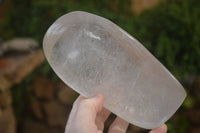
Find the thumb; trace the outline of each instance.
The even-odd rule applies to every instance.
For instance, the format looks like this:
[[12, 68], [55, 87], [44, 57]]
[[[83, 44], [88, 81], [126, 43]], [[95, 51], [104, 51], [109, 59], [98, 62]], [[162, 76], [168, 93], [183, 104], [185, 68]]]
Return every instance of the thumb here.
[[95, 122], [95, 120], [97, 113], [101, 111], [103, 106], [104, 99], [102, 95], [97, 95], [94, 97], [82, 100], [79, 105], [76, 115], [79, 120], [83, 120], [86, 122], [84, 123], [89, 122]]

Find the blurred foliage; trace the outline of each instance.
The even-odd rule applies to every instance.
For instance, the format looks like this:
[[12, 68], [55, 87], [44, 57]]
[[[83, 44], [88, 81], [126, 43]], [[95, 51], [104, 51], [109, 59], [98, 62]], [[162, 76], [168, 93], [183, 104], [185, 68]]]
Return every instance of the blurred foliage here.
[[183, 103], [183, 107], [187, 108], [185, 109], [193, 108], [195, 105], [195, 98], [190, 96], [189, 93], [188, 95], [184, 101]]
[[[196, 0], [165, 0], [153, 9], [147, 10], [138, 16], [131, 12], [131, 0], [78, 0], [6, 0], [11, 3], [6, 15], [7, 19], [6, 23], [0, 26], [0, 37], [5, 40], [14, 37], [32, 37], [38, 40], [42, 45], [42, 40], [45, 33], [49, 26], [59, 17], [68, 12], [76, 10], [85, 11], [96, 14], [109, 19], [127, 31], [142, 43], [149, 50], [178, 78], [190, 73], [194, 73], [199, 74], [200, 72], [200, 14], [200, 1]], [[25, 106], [26, 103], [21, 104], [24, 96], [29, 92], [28, 85], [31, 82], [29, 78], [33, 78], [32, 74], [19, 85], [15, 87], [19, 89], [14, 89], [13, 92], [14, 102], [15, 106]], [[170, 133], [180, 132], [184, 132], [188, 126], [187, 118], [183, 117], [179, 121], [178, 125], [171, 124], [171, 122], [167, 123]], [[52, 71], [47, 62], [46, 62], [37, 70], [38, 72], [33, 74], [40, 74], [49, 75], [53, 81], [57, 81], [57, 76], [51, 76], [55, 75]], [[194, 98], [188, 97], [184, 103], [184, 108], [191, 108], [194, 103]], [[21, 86], [28, 88], [23, 92], [18, 92]], [[17, 113], [20, 117], [20, 108]]]
[[[79, 10], [91, 12], [96, 14], [101, 15], [112, 20], [118, 18], [118, 15], [115, 13], [126, 14], [129, 12], [127, 6], [130, 5], [130, 0], [116, 0], [112, 1], [108, 0], [108, 1], [104, 0], [100, 1], [94, 0], [90, 1], [86, 0], [50, 0], [52, 1], [46, 0], [31, 0], [27, 1], [23, 0], [15, 0], [11, 2], [12, 4], [8, 13], [8, 20], [7, 24], [3, 26], [1, 31], [0, 34], [6, 39], [15, 36], [26, 36], [35, 38], [41, 41], [47, 29], [57, 18], [66, 13], [75, 10]], [[121, 6], [123, 10], [118, 11], [118, 10]]]
[[166, 123], [168, 128], [168, 133], [186, 133], [189, 126], [189, 124], [188, 120], [184, 114], [181, 114], [181, 117], [179, 118], [177, 123], [172, 123], [174, 122], [169, 121]]
[[200, 73], [200, 63], [199, 59], [200, 55], [200, 10], [200, 1], [194, 0], [186, 0], [176, 1], [172, 0], [161, 4], [152, 10], [144, 12], [141, 16], [137, 17], [137, 19], [134, 25], [135, 29], [132, 33], [135, 37], [139, 39], [142, 43], [146, 45], [149, 50], [157, 57], [159, 58], [161, 62], [177, 76], [189, 73]]

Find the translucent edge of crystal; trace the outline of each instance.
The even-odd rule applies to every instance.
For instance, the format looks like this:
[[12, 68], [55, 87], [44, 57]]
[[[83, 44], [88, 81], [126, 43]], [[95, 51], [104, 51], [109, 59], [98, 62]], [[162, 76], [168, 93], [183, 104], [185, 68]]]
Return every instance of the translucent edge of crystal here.
[[[159, 123], [153, 123], [155, 126], [152, 126], [152, 123], [150, 124], [149, 124], [142, 122], [134, 121], [136, 120], [132, 119], [131, 118], [124, 115], [119, 114], [114, 110], [112, 109], [104, 103], [104, 105], [103, 106], [117, 116], [129, 122], [129, 123], [141, 128], [152, 130], [150, 129], [154, 129], [161, 126], [163, 124], [177, 111], [182, 104], [186, 96], [186, 92], [183, 88], [183, 96], [179, 99], [181, 99], [176, 109], [172, 111]], [[62, 76], [60, 76], [60, 74], [55, 71], [53, 67], [52, 68], [53, 70], [57, 75], [65, 84], [78, 93], [83, 96], [88, 98], [89, 97], [95, 96], [93, 95], [91, 95], [80, 90], [66, 81], [64, 81]], [[47, 60], [50, 65], [51, 65], [49, 61]]]
[[151, 129], [149, 130], [154, 129], [161, 126], [162, 125], [171, 117], [172, 117], [175, 112], [179, 109], [183, 102], [186, 97], [186, 92], [183, 88], [183, 96], [179, 99], [181, 99], [178, 105], [177, 104], [177, 108], [171, 111], [168, 115], [163, 118], [163, 119], [159, 124], [155, 123], [155, 126], [152, 126], [152, 122], [151, 124], [146, 124], [148, 123], [144, 124], [144, 122], [139, 122], [137, 121], [131, 120], [129, 119], [131, 118], [129, 118], [125, 116], [118, 116], [120, 117], [128, 120], [129, 121], [130, 120], [130, 123], [131, 123], [136, 126], [146, 129]]
[[[134, 119], [132, 120], [131, 118], [121, 115], [120, 115], [116, 112], [104, 104], [105, 109], [106, 108], [115, 114], [123, 119], [127, 120], [132, 124], [145, 129], [153, 129], [158, 127], [165, 123], [172, 115], [176, 112], [183, 102], [186, 96], [186, 93], [184, 89], [183, 90], [183, 95], [180, 99], [179, 104], [178, 104], [176, 109], [172, 110], [159, 124], [155, 123], [156, 126], [152, 126], [152, 122], [151, 124], [144, 124], [144, 122], [135, 121]], [[118, 28], [119, 28], [119, 30], [129, 36], [132, 40], [137, 41], [146, 51], [146, 49], [139, 41], [134, 38], [128, 33], [120, 27], [115, 24], [111, 21], [100, 16], [99, 16], [89, 13], [81, 11], [75, 11], [68, 13], [60, 17], [51, 25], [47, 31], [43, 40], [43, 49], [45, 49], [44, 43], [46, 46], [47, 44], [48, 46], [49, 42], [46, 42], [46, 38], [49, 38], [49, 35], [51, 35], [51, 32], [54, 28], [56, 23], [63, 19], [64, 17], [69, 15], [72, 14], [77, 13], [88, 14], [95, 17], [98, 17], [107, 22], [112, 23], [112, 25]], [[55, 71], [53, 67], [52, 68], [54, 71], [62, 81], [74, 90], [80, 94], [86, 97], [90, 97], [93, 96], [86, 93], [83, 91], [81, 91], [74, 86], [69, 83], [66, 81], [62, 80], [62, 77]], [[48, 54], [47, 52], [46, 54], [44, 50], [45, 56], [47, 57], [47, 60], [51, 67], [50, 59], [48, 59]], [[175, 80], [178, 81], [163, 65], [159, 62], [160, 63], [162, 67], [164, 67]], [[60, 35], [56, 34], [57, 35], [53, 34], [58, 37], [54, 40], [52, 41], [55, 42], [59, 39], [58, 36]], [[51, 43], [52, 45], [52, 42], [49, 43]], [[152, 53], [151, 55], [153, 56]], [[179, 84], [182, 86], [180, 83]]]

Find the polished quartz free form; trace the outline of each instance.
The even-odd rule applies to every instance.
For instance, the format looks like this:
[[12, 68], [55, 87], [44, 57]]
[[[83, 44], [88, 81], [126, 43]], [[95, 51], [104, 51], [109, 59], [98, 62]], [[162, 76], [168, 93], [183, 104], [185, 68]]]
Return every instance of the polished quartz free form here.
[[186, 95], [185, 91], [181, 85], [167, 69], [138, 41], [122, 29], [110, 21], [99, 16], [84, 12], [76, 11], [67, 14], [61, 17], [52, 24], [48, 30], [44, 38], [43, 43], [44, 52], [49, 63], [58, 76], [68, 85], [74, 90], [87, 97], [102, 93], [105, 99], [104, 107], [111, 111], [120, 117], [135, 125], [149, 129], [155, 128], [161, 125], [165, 122], [172, 116], [182, 103]]

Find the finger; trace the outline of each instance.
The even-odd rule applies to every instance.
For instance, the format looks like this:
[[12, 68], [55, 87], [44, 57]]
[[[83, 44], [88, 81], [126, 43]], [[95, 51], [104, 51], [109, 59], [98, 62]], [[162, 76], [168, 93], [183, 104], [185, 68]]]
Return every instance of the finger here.
[[102, 111], [97, 114], [96, 119], [95, 121], [97, 126], [98, 130], [101, 130], [101, 132], [104, 128], [104, 123], [107, 119], [111, 113], [110, 111], [105, 108], [103, 108]]
[[73, 121], [75, 120], [73, 120], [76, 114], [77, 110], [77, 108], [80, 102], [84, 99], [86, 98], [80, 95], [73, 104], [73, 106], [69, 116], [68, 120], [67, 120], [66, 129], [69, 129], [67, 127], [71, 127], [73, 125]]
[[75, 111], [82, 100], [86, 99], [84, 96], [80, 95], [79, 96], [75, 101], [73, 104], [73, 106], [72, 111], [74, 109]]
[[[97, 113], [101, 111], [103, 106], [104, 99], [102, 95], [96, 95], [95, 97], [87, 99], [84, 99], [79, 103], [78, 108], [76, 113], [76, 117], [79, 121], [80, 119], [80, 123], [93, 123], [95, 122], [95, 120]], [[82, 122], [81, 121], [82, 119]]]
[[117, 117], [112, 124], [109, 129], [108, 133], [126, 133], [126, 131], [128, 127], [129, 123], [128, 122], [124, 120], [119, 117]]
[[167, 127], [164, 123], [163, 125], [157, 128], [150, 131], [149, 133], [167, 133]]
[[85, 97], [81, 95], [79, 95], [79, 96], [75, 101], [73, 104], [73, 106], [68, 119], [68, 123], [73, 119], [76, 113], [78, 106], [81, 101], [85, 99]]
[[110, 111], [105, 108], [103, 108], [102, 111], [97, 114], [97, 119], [100, 121], [105, 122], [111, 113]]

